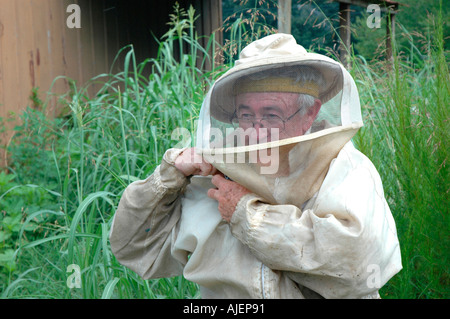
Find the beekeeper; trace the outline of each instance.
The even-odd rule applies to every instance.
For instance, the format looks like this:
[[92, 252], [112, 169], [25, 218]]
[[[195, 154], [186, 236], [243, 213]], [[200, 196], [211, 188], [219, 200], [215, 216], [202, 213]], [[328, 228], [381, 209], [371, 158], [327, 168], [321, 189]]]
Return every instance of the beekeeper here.
[[110, 238], [112, 250], [119, 262], [146, 279], [183, 275], [187, 279], [198, 284], [203, 298], [377, 298], [379, 289], [402, 268], [395, 223], [385, 198], [380, 177], [370, 160], [354, 148], [351, 139], [362, 125], [359, 97], [354, 81], [346, 70], [337, 62], [320, 54], [309, 53], [288, 34], [274, 34], [256, 41], [244, 48], [234, 66], [215, 82], [205, 98], [200, 114], [195, 148], [168, 149], [161, 163], [147, 179], [130, 184], [124, 192], [115, 215]]

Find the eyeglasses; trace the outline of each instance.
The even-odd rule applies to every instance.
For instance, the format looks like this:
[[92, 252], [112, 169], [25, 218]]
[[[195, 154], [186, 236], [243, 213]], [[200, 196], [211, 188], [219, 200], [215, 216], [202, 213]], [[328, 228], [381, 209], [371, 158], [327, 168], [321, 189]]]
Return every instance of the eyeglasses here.
[[285, 130], [285, 123], [293, 118], [302, 108], [299, 108], [296, 112], [284, 120], [276, 114], [270, 114], [264, 115], [260, 118], [255, 117], [254, 115], [248, 114], [244, 114], [240, 116], [237, 116], [235, 111], [231, 120], [232, 123], [235, 128], [239, 127], [244, 128], [254, 127], [255, 123], [259, 121], [263, 127], [270, 128], [277, 128], [281, 130]]

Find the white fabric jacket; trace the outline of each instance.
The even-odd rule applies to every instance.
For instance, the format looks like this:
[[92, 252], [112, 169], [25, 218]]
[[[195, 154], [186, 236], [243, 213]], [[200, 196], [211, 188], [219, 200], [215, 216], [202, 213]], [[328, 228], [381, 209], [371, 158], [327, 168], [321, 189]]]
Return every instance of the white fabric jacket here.
[[187, 178], [172, 165], [180, 150], [172, 149], [167, 151], [160, 166], [147, 179], [130, 184], [124, 192], [115, 215], [110, 237], [112, 250], [120, 263], [130, 268], [145, 279], [183, 275], [187, 279], [200, 285], [202, 298], [356, 298], [379, 297], [378, 290], [401, 269], [401, 258], [395, 223], [385, 199], [379, 175], [372, 163], [349, 142], [333, 161], [319, 191], [300, 209], [292, 205], [269, 205], [261, 198], [253, 194], [248, 194], [241, 199], [229, 224], [222, 220], [215, 201], [206, 195], [208, 189], [213, 187], [208, 176]]

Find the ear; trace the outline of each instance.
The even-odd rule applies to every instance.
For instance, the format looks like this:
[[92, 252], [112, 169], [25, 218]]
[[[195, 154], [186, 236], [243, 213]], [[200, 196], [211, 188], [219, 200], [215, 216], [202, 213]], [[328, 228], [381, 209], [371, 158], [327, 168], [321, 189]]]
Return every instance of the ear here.
[[304, 134], [312, 125], [312, 124], [317, 116], [317, 115], [320, 110], [321, 106], [321, 102], [319, 99], [315, 99], [314, 104], [308, 109], [306, 115], [305, 113], [304, 120], [305, 120], [302, 127], [303, 133]]

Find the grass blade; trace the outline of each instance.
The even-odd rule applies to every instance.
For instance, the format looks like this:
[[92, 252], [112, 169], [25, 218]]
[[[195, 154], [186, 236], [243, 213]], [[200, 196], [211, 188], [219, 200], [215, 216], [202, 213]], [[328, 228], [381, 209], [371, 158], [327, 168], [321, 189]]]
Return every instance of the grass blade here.
[[119, 280], [119, 278], [114, 278], [108, 282], [102, 294], [101, 299], [110, 299], [113, 293], [114, 289], [116, 285]]
[[116, 196], [109, 192], [104, 191], [100, 191], [95, 193], [89, 194], [82, 202], [76, 211], [74, 215], [70, 226], [69, 233], [69, 241], [68, 245], [69, 255], [69, 260], [71, 264], [74, 260], [73, 251], [74, 243], [76, 235], [76, 231], [78, 224], [80, 221], [82, 216], [85, 212], [89, 205], [95, 200], [101, 198], [108, 202], [112, 206], [114, 207], [114, 203], [107, 196]]

